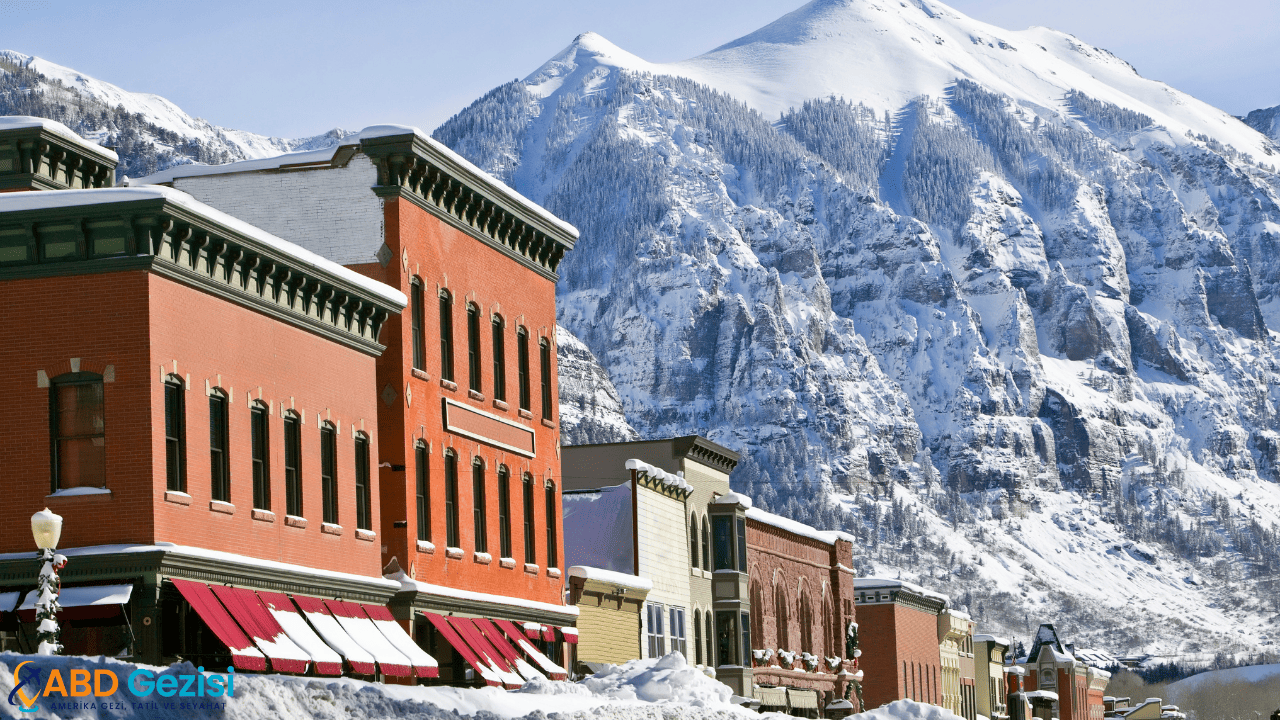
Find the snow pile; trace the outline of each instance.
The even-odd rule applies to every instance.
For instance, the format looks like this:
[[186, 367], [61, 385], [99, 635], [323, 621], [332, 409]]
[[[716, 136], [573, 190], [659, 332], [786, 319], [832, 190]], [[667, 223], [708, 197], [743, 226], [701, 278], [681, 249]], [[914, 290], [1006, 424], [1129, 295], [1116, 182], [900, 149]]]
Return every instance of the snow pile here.
[[919, 703], [911, 700], [900, 700], [870, 711], [850, 716], [852, 720], [958, 720], [959, 716], [939, 706]]
[[705, 708], [727, 705], [732, 694], [729, 687], [709, 677], [697, 668], [688, 664], [681, 653], [671, 653], [659, 659], [635, 660], [620, 666], [612, 666], [582, 681], [580, 686], [597, 695], [622, 700], [639, 700], [647, 702], [661, 702]]

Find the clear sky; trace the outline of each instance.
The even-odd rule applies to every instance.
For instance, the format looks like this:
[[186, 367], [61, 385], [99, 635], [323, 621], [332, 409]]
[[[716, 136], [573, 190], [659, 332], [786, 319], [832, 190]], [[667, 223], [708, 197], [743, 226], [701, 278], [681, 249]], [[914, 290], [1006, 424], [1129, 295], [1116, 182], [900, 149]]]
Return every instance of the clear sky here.
[[[649, 61], [666, 62], [692, 57], [756, 29], [803, 4], [800, 0], [651, 0], [627, 3], [605, 0], [457, 0], [281, 3], [270, 0], [210, 2], [0, 0], [0, 48], [36, 55], [130, 90], [160, 94], [189, 112], [221, 126], [286, 137], [313, 135], [336, 126], [351, 129], [382, 122], [408, 123], [429, 130], [496, 85], [528, 74], [586, 30], [594, 31]], [[1012, 30], [1038, 24], [1069, 32], [1130, 62], [1146, 77], [1161, 80], [1234, 114], [1280, 104], [1280, 1], [1263, 0], [949, 0], [952, 7], [975, 18]]]

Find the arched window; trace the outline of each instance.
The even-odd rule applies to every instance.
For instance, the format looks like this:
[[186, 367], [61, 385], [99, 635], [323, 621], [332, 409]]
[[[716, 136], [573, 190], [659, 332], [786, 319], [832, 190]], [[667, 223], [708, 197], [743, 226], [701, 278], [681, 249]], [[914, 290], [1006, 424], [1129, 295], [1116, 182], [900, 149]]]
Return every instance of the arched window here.
[[88, 372], [76, 372], [58, 376], [51, 381], [52, 449], [52, 491], [76, 487], [105, 487], [105, 422], [103, 382], [100, 375]]
[[803, 589], [798, 593], [797, 606], [797, 611], [800, 633], [800, 649], [815, 655], [812, 609], [810, 605], [810, 593]]
[[711, 539], [709, 519], [704, 515], [701, 522], [702, 526], [702, 567], [704, 571], [710, 571], [712, 559], [711, 556]]
[[552, 374], [550, 342], [546, 337], [540, 340], [540, 362], [542, 419], [553, 420], [553, 405], [551, 372]]
[[269, 461], [269, 428], [267, 420], [268, 408], [260, 402], [255, 402], [251, 407], [251, 453], [253, 480], [253, 509], [270, 511], [271, 503]]
[[180, 377], [170, 375], [164, 384], [166, 456], [166, 488], [171, 491], [186, 492], [186, 461], [184, 383]]
[[836, 629], [838, 625], [831, 596], [828, 592], [825, 596], [822, 617], [824, 645], [823, 656], [843, 657], [844, 652]]
[[765, 615], [762, 592], [762, 588], [758, 580], [752, 580], [750, 587], [749, 596], [751, 604], [751, 643], [753, 647], [761, 649], [768, 647], [765, 640], [763, 621]]
[[474, 546], [476, 553], [487, 553], [487, 514], [485, 484], [484, 464], [480, 457], [473, 458], [472, 471], [473, 498]]
[[529, 341], [528, 329], [520, 326], [517, 330], [518, 380], [519, 408], [526, 411], [531, 411], [530, 372]]
[[448, 547], [460, 548], [458, 506], [457, 454], [450, 450], [445, 452], [445, 502], [446, 524], [446, 542]]
[[546, 513], [547, 531], [547, 568], [558, 568], [557, 516], [558, 502], [554, 483], [547, 481], [545, 488]]
[[699, 543], [698, 530], [699, 524], [696, 515], [691, 515], [689, 521], [689, 543], [690, 561], [691, 567], [697, 568], [700, 567], [699, 560]]
[[493, 367], [493, 396], [495, 400], [506, 402], [505, 349], [505, 340], [504, 335], [505, 325], [501, 315], [495, 314], [492, 317], [492, 341]]
[[422, 279], [415, 276], [411, 280], [411, 325], [412, 365], [414, 369], [425, 370], [425, 306]]
[[469, 380], [469, 389], [477, 393], [482, 392], [481, 371], [480, 324], [480, 309], [474, 304], [468, 302], [467, 307], [468, 368]]
[[525, 563], [531, 565], [536, 564], [536, 552], [534, 522], [534, 481], [532, 476], [527, 473], [523, 475], [522, 490], [523, 500], [522, 504], [524, 552], [525, 556]]
[[497, 472], [498, 486], [498, 492], [500, 544], [500, 558], [512, 558], [511, 524], [510, 511], [510, 470], [504, 465], [500, 465]]
[[325, 422], [321, 427], [321, 473], [322, 495], [322, 518], [324, 523], [335, 524], [339, 523], [336, 465], [336, 444], [337, 435], [336, 428], [331, 422]]
[[705, 636], [707, 647], [707, 664], [715, 666], [717, 663], [714, 652], [715, 642], [715, 636], [713, 628], [713, 612], [709, 610], [704, 614]]
[[372, 530], [372, 516], [370, 470], [370, 455], [369, 438], [363, 433], [359, 433], [355, 439], [355, 480], [357, 529]]
[[693, 615], [694, 644], [695, 664], [699, 665], [703, 664], [702, 626], [701, 613], [698, 609], [695, 609]]
[[230, 503], [229, 435], [228, 420], [228, 398], [220, 389], [213, 389], [209, 396], [210, 459], [211, 463], [211, 500]]
[[431, 542], [430, 494], [429, 481], [428, 451], [424, 442], [418, 441], [415, 445], [416, 499], [418, 541]]
[[287, 411], [283, 419], [285, 457], [286, 515], [303, 517], [302, 475], [301, 460], [302, 456], [301, 443], [301, 418], [296, 412]]
[[441, 348], [441, 380], [454, 382], [453, 334], [452, 319], [452, 296], [448, 291], [442, 289], [439, 294], [440, 334]]
[[786, 594], [783, 585], [779, 584], [774, 587], [775, 616], [777, 627], [777, 640], [779, 649], [794, 651], [790, 644], [789, 629], [789, 618]]

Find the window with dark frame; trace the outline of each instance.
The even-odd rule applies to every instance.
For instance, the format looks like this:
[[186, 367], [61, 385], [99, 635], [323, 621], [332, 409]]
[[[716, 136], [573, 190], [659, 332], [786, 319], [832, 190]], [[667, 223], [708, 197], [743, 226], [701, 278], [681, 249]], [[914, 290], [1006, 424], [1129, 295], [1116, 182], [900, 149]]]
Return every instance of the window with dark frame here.
[[411, 282], [411, 325], [412, 365], [414, 369], [425, 370], [425, 307], [423, 285], [420, 278], [414, 277]]
[[553, 420], [553, 410], [551, 380], [551, 361], [550, 342], [544, 337], [540, 342], [540, 363], [542, 419]]
[[326, 422], [321, 429], [321, 473], [323, 516], [323, 523], [339, 524], [339, 517], [337, 496], [336, 457], [336, 446], [337, 434], [335, 426]]
[[251, 451], [253, 478], [253, 508], [270, 512], [269, 439], [269, 431], [267, 419], [267, 409], [260, 404], [254, 404], [251, 408]]
[[696, 515], [691, 515], [689, 523], [689, 534], [690, 564], [692, 568], [699, 568], [698, 537], [698, 530], [699, 524]]
[[493, 367], [493, 396], [496, 401], [506, 401], [505, 356], [504, 323], [501, 316], [495, 314], [492, 319], [492, 341]]
[[695, 664], [702, 665], [703, 661], [702, 620], [700, 611], [695, 609], [693, 616], [693, 623], [694, 645]]
[[507, 466], [499, 466], [497, 477], [498, 481], [499, 528], [500, 534], [500, 558], [511, 558], [512, 552], [510, 517], [510, 509], [509, 486], [510, 473]]
[[51, 381], [50, 400], [51, 410], [52, 492], [73, 487], [105, 487], [105, 416], [103, 383], [100, 375], [87, 372], [62, 374]]
[[164, 384], [166, 461], [166, 487], [168, 491], [186, 492], [185, 408], [182, 380], [170, 377]]
[[647, 603], [646, 608], [647, 613], [646, 634], [649, 658], [659, 658], [666, 654], [666, 647], [664, 625], [664, 605], [656, 603]]
[[473, 502], [474, 546], [475, 551], [481, 553], [487, 553], [487, 515], [484, 464], [479, 458], [474, 458], [472, 466]]
[[467, 304], [468, 363], [469, 389], [476, 392], [482, 392], [480, 334], [480, 312], [478, 307], [473, 304]]
[[227, 397], [219, 392], [209, 395], [209, 415], [211, 478], [211, 499], [215, 501], [230, 502], [230, 481], [228, 439], [229, 435]]
[[533, 479], [530, 474], [525, 474], [523, 478], [523, 520], [525, 560], [525, 564], [536, 564], [536, 553], [534, 519], [534, 494]]
[[428, 453], [425, 444], [420, 441], [415, 446], [415, 459], [417, 502], [417, 516], [418, 540], [430, 543], [431, 537], [429, 480]]
[[452, 299], [448, 291], [442, 290], [439, 295], [441, 354], [441, 379], [452, 382], [454, 377], [452, 310]]
[[445, 502], [446, 524], [446, 543], [448, 547], [460, 548], [458, 509], [457, 466], [457, 456], [454, 452], [450, 451], [445, 453]]
[[712, 556], [710, 538], [710, 527], [708, 517], [704, 515], [701, 522], [702, 526], [702, 567], [704, 571], [711, 571]]
[[355, 473], [356, 525], [359, 530], [372, 530], [372, 523], [370, 479], [370, 463], [369, 440], [367, 436], [360, 434], [355, 438]]
[[299, 416], [291, 412], [286, 414], [283, 420], [284, 432], [285, 468], [286, 515], [303, 517], [302, 479], [301, 456], [301, 424]]
[[558, 505], [554, 483], [548, 482], [545, 487], [546, 501], [547, 547], [547, 568], [558, 568], [558, 547], [556, 522]]
[[518, 380], [519, 408], [526, 411], [531, 410], [530, 373], [529, 342], [528, 331], [522, 327], [517, 330]]
[[734, 547], [733, 516], [720, 515], [712, 517], [713, 549], [713, 566], [715, 570], [735, 570]]

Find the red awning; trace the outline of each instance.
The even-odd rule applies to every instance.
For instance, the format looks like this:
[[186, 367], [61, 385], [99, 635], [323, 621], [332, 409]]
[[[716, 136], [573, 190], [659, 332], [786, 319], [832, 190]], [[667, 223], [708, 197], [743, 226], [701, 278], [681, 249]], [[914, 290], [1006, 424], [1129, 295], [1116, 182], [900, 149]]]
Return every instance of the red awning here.
[[324, 604], [342, 627], [354, 641], [375, 658], [381, 671], [384, 675], [400, 677], [414, 677], [411, 662], [390, 643], [357, 604], [338, 600], [325, 600]]
[[448, 620], [479, 656], [483, 660], [498, 673], [504, 684], [509, 689], [514, 689], [520, 687], [524, 681], [512, 668], [501, 654], [494, 648], [477, 628], [471, 618], [451, 617]]
[[311, 656], [291, 640], [255, 593], [247, 589], [216, 585], [210, 588], [241, 627], [270, 661], [273, 672], [305, 674], [311, 662]]
[[529, 622], [524, 622], [521, 626], [527, 638], [533, 640], [540, 640], [542, 636], [542, 628], [541, 624]]
[[228, 647], [235, 667], [245, 670], [264, 671], [267, 669], [266, 657], [254, 647], [252, 641], [236, 623], [214, 595], [208, 585], [175, 578], [171, 580], [173, 584], [220, 641]]
[[304, 650], [311, 657], [318, 675], [341, 676], [343, 668], [342, 657], [321, 639], [298, 611], [293, 602], [283, 593], [259, 591], [258, 595], [271, 615], [292, 641]]
[[554, 629], [550, 626], [544, 625], [542, 628], [542, 635], [541, 639], [548, 642], [555, 642], [556, 640]]
[[510, 620], [494, 619], [492, 623], [505, 634], [507, 638], [523, 651], [534, 663], [539, 668], [554, 680], [566, 680], [568, 675], [567, 671], [538, 650]]
[[361, 604], [360, 607], [392, 646], [410, 660], [416, 676], [423, 678], [433, 678], [439, 675], [438, 662], [427, 653], [421, 649], [413, 639], [400, 625], [387, 607], [379, 605]]
[[559, 628], [563, 641], [572, 644], [578, 644], [578, 632], [576, 627], [562, 627]]
[[352, 638], [343, 628], [337, 619], [328, 610], [322, 600], [294, 594], [293, 600], [311, 625], [324, 640], [327, 645], [347, 660], [354, 672], [365, 675], [373, 675], [377, 673], [376, 659]]
[[532, 680], [536, 678], [545, 678], [546, 676], [524, 660], [520, 653], [494, 625], [489, 619], [481, 618], [475, 618], [472, 622], [490, 644], [500, 653], [510, 666], [526, 680]]
[[495, 671], [487, 666], [470, 646], [458, 633], [445, 617], [434, 613], [422, 612], [423, 616], [436, 628], [450, 645], [480, 676], [487, 685], [500, 686], [504, 683]]

